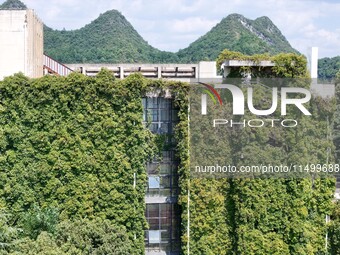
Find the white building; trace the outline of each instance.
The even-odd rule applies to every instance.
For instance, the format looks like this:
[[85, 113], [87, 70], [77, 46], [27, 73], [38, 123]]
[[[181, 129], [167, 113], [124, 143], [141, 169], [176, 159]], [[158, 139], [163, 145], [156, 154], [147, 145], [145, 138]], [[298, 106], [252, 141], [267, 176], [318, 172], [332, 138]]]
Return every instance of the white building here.
[[25, 10], [0, 10], [0, 80], [7, 76], [11, 76], [15, 73], [21, 72], [31, 78], [35, 78], [43, 76], [43, 24], [31, 9]]

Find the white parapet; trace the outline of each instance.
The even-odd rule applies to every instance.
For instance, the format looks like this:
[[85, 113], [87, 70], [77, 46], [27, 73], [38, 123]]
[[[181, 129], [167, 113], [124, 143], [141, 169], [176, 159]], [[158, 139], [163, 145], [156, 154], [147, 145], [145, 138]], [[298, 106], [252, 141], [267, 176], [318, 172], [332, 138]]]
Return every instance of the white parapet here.
[[198, 76], [200, 78], [212, 78], [216, 77], [217, 72], [216, 67], [216, 62], [214, 61], [200, 61], [198, 67], [199, 65]]

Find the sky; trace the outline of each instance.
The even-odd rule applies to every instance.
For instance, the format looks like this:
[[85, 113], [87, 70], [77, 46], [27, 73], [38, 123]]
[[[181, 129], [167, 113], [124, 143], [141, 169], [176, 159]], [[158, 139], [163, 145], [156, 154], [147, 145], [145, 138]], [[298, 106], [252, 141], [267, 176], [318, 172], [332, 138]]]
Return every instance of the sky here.
[[294, 48], [309, 57], [311, 47], [315, 46], [319, 47], [319, 58], [326, 57], [332, 57], [340, 55], [340, 0], [48, 0], [22, 0], [28, 7], [35, 10], [37, 14], [44, 23], [51, 28], [71, 30], [80, 28], [94, 20], [102, 13], [108, 10], [116, 9], [122, 13], [144, 39], [151, 45], [161, 50], [175, 52], [186, 47], [207, 32], [225, 17], [233, 13], [241, 14], [250, 19], [255, 19], [262, 16], [268, 16], [281, 31]]

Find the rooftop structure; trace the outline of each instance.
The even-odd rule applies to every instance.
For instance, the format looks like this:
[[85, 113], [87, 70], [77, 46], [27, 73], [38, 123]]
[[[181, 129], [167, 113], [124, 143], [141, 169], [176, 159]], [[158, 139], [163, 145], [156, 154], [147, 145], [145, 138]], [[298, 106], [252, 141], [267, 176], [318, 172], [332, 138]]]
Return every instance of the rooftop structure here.
[[33, 78], [35, 78], [43, 76], [43, 24], [32, 9], [16, 9], [14, 10], [0, 10], [0, 80], [7, 76], [13, 75], [15, 73], [21, 72], [27, 76]]
[[212, 61], [202, 61], [198, 63], [188, 64], [175, 64], [177, 63], [169, 64], [116, 64], [67, 64], [67, 67], [74, 71], [77, 71], [89, 76], [95, 76], [102, 68], [106, 68], [111, 71], [112, 71], [115, 77], [122, 79], [135, 72], [140, 72], [144, 77], [149, 78], [153, 78], [157, 79], [161, 78], [177, 80], [188, 82], [201, 78], [222, 78], [216, 75], [216, 62]]

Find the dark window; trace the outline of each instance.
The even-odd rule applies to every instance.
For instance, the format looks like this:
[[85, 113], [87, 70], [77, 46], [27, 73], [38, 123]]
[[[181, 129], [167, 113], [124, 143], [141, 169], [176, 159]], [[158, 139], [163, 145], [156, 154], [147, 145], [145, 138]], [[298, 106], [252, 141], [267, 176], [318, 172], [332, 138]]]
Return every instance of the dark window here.
[[143, 103], [144, 111], [143, 118], [146, 125], [154, 134], [165, 135], [165, 149], [158, 158], [152, 159], [148, 165], [147, 163], [148, 183], [147, 196], [157, 197], [166, 197], [167, 203], [155, 204], [146, 204], [146, 218], [149, 225], [149, 229], [145, 231], [145, 243], [147, 251], [164, 251], [179, 254], [180, 250], [180, 209], [178, 205], [174, 203], [173, 198], [177, 198], [178, 192], [178, 176], [177, 171], [178, 165], [178, 161], [175, 156], [176, 142], [173, 135], [175, 127], [178, 122], [178, 109], [175, 109], [172, 99], [158, 98], [143, 98]]

